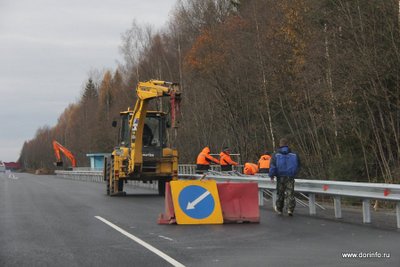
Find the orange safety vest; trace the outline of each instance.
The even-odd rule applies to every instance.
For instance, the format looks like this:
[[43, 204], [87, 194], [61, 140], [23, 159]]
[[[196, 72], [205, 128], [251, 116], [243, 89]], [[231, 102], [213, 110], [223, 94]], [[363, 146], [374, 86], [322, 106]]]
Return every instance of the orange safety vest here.
[[236, 165], [234, 166], [238, 165], [238, 163], [232, 160], [229, 154], [225, 152], [221, 152], [220, 155], [220, 164], [221, 166], [232, 165]]
[[244, 174], [249, 175], [253, 175], [257, 173], [258, 171], [258, 166], [256, 164], [252, 163], [245, 163], [244, 168]]
[[259, 164], [259, 166], [260, 170], [261, 168], [265, 169], [270, 168], [270, 162], [272, 157], [269, 155], [262, 155], [258, 162]]
[[205, 147], [200, 153], [197, 158], [196, 164], [203, 165], [210, 165], [211, 160], [212, 161], [216, 163], [216, 164], [220, 164], [219, 163], [218, 159], [215, 158], [210, 155], [210, 149], [207, 147]]

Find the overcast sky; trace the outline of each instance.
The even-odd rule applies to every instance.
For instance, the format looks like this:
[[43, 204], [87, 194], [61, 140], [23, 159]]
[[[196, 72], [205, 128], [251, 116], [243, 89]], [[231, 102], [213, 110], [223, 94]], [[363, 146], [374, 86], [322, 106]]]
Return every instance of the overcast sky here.
[[94, 69], [115, 68], [118, 61], [122, 61], [119, 51], [122, 33], [129, 29], [134, 19], [140, 23], [149, 23], [160, 29], [166, 22], [177, 0], [35, 0], [0, 0], [0, 161], [17, 161], [24, 141], [32, 139], [37, 129], [45, 125], [54, 126], [59, 116], [66, 107], [79, 99], [84, 84], [88, 77], [88, 73]]

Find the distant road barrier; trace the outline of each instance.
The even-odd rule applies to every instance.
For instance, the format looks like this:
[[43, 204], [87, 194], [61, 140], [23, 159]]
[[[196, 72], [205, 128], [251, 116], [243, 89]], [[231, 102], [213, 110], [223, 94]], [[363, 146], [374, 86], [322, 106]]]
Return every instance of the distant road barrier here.
[[[316, 206], [315, 195], [328, 195], [333, 197], [335, 218], [342, 218], [341, 197], [353, 197], [362, 199], [363, 223], [371, 223], [370, 200], [379, 200], [394, 201], [396, 205], [397, 228], [400, 228], [400, 184], [366, 183], [337, 181], [296, 179], [295, 188], [296, 192], [308, 194], [309, 214], [316, 215]], [[237, 172], [232, 172], [222, 173], [215, 171], [219, 166], [212, 166], [212, 170], [207, 174], [207, 179], [212, 179], [223, 182], [257, 182], [259, 189], [259, 205], [264, 206], [264, 191], [269, 189], [272, 193], [272, 202], [275, 206], [276, 194], [276, 182], [270, 180], [268, 176], [257, 175], [251, 176], [243, 175]], [[71, 179], [96, 182], [103, 182], [103, 175], [102, 171], [56, 171], [56, 175]], [[190, 164], [179, 165], [179, 178], [184, 179], [199, 179], [203, 176], [195, 173], [196, 165]], [[157, 183], [153, 183], [149, 186], [157, 190]], [[128, 181], [136, 184], [139, 182], [133, 181]]]
[[55, 173], [58, 176], [74, 180], [86, 181], [93, 182], [104, 182], [103, 179], [103, 171], [91, 170], [82, 170], [64, 171], [56, 170]]
[[[75, 180], [90, 182], [105, 183], [103, 175], [103, 171], [95, 170], [90, 170], [90, 168], [78, 168], [71, 171], [66, 171], [56, 170], [55, 173], [57, 176], [68, 179]], [[147, 183], [143, 183], [140, 181], [127, 181], [128, 186], [129, 185], [134, 185], [146, 188], [158, 190], [158, 184], [157, 182]], [[88, 170], [83, 170], [86, 169]]]

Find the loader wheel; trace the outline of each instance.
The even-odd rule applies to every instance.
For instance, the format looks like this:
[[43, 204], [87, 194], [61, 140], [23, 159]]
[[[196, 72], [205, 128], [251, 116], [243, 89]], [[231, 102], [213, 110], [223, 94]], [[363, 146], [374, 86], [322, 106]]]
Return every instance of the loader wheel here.
[[107, 195], [110, 195], [110, 176], [111, 166], [110, 162], [111, 158], [110, 157], [106, 157], [104, 160], [104, 179], [106, 183], [106, 191]]
[[118, 192], [122, 192], [124, 187], [124, 180], [120, 179], [118, 181]]
[[158, 192], [159, 196], [165, 196], [165, 192], [166, 182], [165, 180], [158, 180]]
[[[114, 184], [114, 159], [115, 158], [111, 157], [110, 166], [110, 175], [108, 176], [107, 187], [107, 191], [110, 196], [115, 193]], [[111, 181], [109, 180], [112, 179]]]

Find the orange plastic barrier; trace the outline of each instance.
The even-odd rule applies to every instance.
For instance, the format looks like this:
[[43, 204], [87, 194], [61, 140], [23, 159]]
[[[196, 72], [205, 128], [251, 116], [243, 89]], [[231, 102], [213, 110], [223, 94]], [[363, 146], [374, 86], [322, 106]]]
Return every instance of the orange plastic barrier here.
[[169, 182], [167, 182], [165, 188], [165, 212], [164, 214], [160, 214], [157, 223], [160, 224], [172, 224], [176, 223], [174, 208], [172, 198], [171, 192], [171, 188]]
[[217, 186], [219, 194], [221, 205], [224, 221], [224, 223], [239, 222], [249, 222], [260, 223], [260, 217], [258, 199], [258, 187], [257, 183], [232, 183], [228, 182], [226, 183], [218, 183]]

